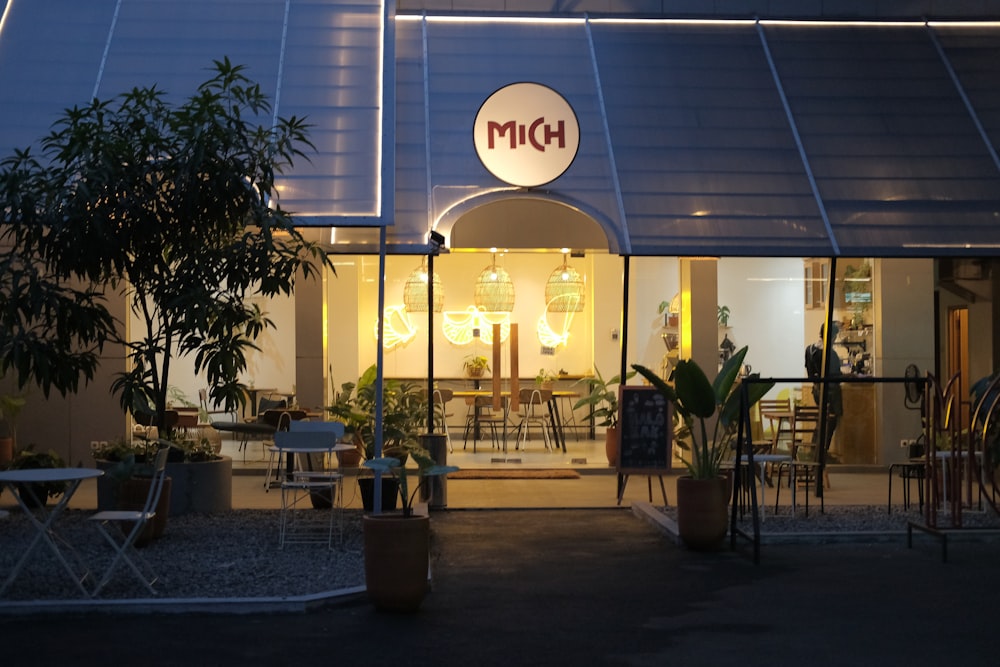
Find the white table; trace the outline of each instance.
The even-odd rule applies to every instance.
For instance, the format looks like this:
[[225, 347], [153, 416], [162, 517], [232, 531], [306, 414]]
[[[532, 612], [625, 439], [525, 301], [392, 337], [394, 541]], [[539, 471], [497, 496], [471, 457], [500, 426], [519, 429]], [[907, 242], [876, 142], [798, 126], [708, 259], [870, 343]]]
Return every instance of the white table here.
[[[329, 548], [333, 546], [333, 536], [334, 516], [338, 518], [338, 533], [341, 540], [343, 535], [343, 475], [337, 470], [307, 470], [295, 471], [293, 457], [297, 454], [322, 454], [330, 456], [339, 451], [350, 451], [356, 448], [354, 444], [338, 443], [329, 446], [281, 444], [279, 438], [272, 447], [272, 455], [280, 458], [283, 453], [287, 459], [285, 479], [281, 484], [281, 507], [279, 529], [279, 544], [282, 549], [286, 543], [325, 542]], [[298, 519], [292, 518], [302, 503], [320, 491], [330, 491], [330, 516], [323, 532], [318, 530], [317, 523], [304, 520], [300, 514]], [[265, 491], [269, 489], [271, 464], [265, 478]]]
[[[766, 504], [765, 495], [766, 481], [765, 477], [766, 473], [765, 468], [768, 463], [780, 463], [792, 461], [792, 456], [785, 454], [757, 454], [753, 456], [753, 464], [760, 464], [760, 481], [761, 491], [759, 507], [760, 509], [760, 520], [764, 520]], [[750, 458], [748, 455], [741, 455], [741, 463], [747, 464]], [[795, 508], [794, 479], [794, 469], [791, 474], [793, 478], [793, 512]]]
[[[101, 470], [88, 468], [44, 468], [0, 471], [0, 484], [10, 490], [31, 524], [36, 529], [36, 534], [0, 589], [1, 597], [20, 574], [32, 554], [41, 541], [45, 543], [84, 596], [91, 597], [89, 592], [82, 583], [90, 573], [86, 570], [82, 575], [76, 572], [70, 564], [56, 542], [56, 534], [53, 528], [55, 521], [66, 507], [82, 481], [99, 477], [105, 473]], [[34, 510], [20, 493], [19, 484], [66, 482], [67, 486], [62, 496], [55, 506], [50, 509], [43, 507]], [[33, 497], [34, 493], [29, 487], [25, 487]]]

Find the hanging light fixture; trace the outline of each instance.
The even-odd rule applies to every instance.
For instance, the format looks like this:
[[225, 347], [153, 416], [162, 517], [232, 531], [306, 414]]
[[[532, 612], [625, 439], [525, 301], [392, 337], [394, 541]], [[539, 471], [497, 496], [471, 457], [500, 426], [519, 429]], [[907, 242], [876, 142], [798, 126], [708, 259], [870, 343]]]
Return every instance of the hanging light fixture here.
[[[413, 270], [407, 279], [404, 286], [403, 301], [408, 312], [428, 312], [428, 270], [425, 258], [419, 267]], [[433, 288], [434, 312], [442, 312], [444, 299], [443, 285], [439, 276], [435, 271], [433, 278]]]
[[564, 251], [562, 265], [552, 272], [548, 279], [545, 289], [545, 298], [548, 312], [582, 312], [585, 304], [585, 278], [572, 267], [568, 266], [568, 251]]
[[492, 263], [481, 272], [476, 280], [474, 293], [475, 305], [487, 312], [509, 312], [513, 310], [515, 296], [514, 287], [510, 277], [506, 270], [496, 264], [495, 252], [492, 257]]

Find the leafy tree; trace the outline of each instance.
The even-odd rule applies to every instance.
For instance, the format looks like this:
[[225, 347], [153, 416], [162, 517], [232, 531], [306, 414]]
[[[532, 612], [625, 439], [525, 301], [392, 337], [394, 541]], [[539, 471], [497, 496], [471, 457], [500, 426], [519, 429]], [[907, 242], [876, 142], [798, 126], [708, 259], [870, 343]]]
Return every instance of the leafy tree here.
[[[37, 155], [26, 148], [0, 162], [0, 373], [13, 368], [20, 387], [34, 381], [47, 396], [52, 388], [64, 395], [93, 379], [104, 345], [117, 342], [125, 347], [129, 369], [117, 375], [111, 387], [126, 411], [140, 405], [155, 410], [158, 425], [163, 426], [171, 359], [194, 353], [195, 372], [206, 374], [212, 399], [233, 410], [245, 402], [237, 377], [247, 367], [246, 355], [264, 328], [274, 326], [248, 297], [292, 294], [296, 276], [315, 277], [329, 262], [321, 248], [294, 228], [291, 214], [280, 207], [275, 189], [275, 175], [291, 167], [308, 143], [306, 122], [293, 116], [265, 126], [254, 119], [271, 119], [270, 103], [257, 85], [227, 59], [214, 62], [213, 74], [188, 100], [172, 105], [156, 87], [136, 88], [118, 98], [67, 109], [40, 143]], [[142, 327], [130, 333], [108, 311], [105, 289], [123, 295]]]

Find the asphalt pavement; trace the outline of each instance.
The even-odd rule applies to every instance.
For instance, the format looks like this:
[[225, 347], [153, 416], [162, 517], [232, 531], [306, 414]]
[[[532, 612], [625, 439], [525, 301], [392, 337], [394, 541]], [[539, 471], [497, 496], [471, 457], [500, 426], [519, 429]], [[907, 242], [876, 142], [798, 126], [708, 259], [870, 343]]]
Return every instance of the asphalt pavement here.
[[406, 615], [378, 613], [365, 601], [335, 605], [304, 614], [158, 615], [99, 613], [0, 618], [3, 660], [8, 664], [27, 661], [35, 665], [317, 665], [321, 664], [474, 666], [511, 665], [870, 665], [996, 665], [996, 620], [1000, 542], [954, 540], [949, 546], [949, 561], [943, 564], [937, 543], [919, 536], [912, 550], [905, 543], [765, 545], [760, 564], [755, 566], [748, 549], [693, 554], [625, 509], [594, 510], [444, 511], [433, 514], [433, 589], [418, 614]]

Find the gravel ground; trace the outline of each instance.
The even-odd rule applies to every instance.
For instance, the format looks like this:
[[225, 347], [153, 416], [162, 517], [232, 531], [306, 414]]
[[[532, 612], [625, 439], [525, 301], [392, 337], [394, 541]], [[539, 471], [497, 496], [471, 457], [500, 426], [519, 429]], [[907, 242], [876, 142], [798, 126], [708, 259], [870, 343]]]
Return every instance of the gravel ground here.
[[[148, 547], [140, 550], [162, 580], [161, 596], [172, 598], [272, 597], [295, 596], [364, 585], [360, 511], [344, 511], [344, 543], [331, 549], [324, 544], [291, 544], [279, 549], [279, 512], [274, 510], [236, 510], [225, 514], [171, 516], [163, 536]], [[8, 600], [31, 600], [72, 599], [82, 597], [49, 549], [39, 544], [31, 560], [3, 597]], [[90, 511], [68, 510], [57, 521], [58, 534], [71, 544], [80, 561], [93, 572], [104, 573], [114, 552], [89, 521]], [[13, 510], [9, 517], [0, 521], [0, 584], [12, 570], [34, 533], [23, 513]], [[102, 599], [150, 598], [148, 592], [128, 569], [120, 568], [101, 595]]]
[[[299, 596], [364, 585], [360, 510], [344, 511], [344, 541], [330, 550], [323, 544], [293, 544], [278, 548], [278, 510], [236, 510], [223, 514], [170, 517], [165, 534], [142, 552], [161, 578], [161, 598], [242, 598]], [[786, 506], [777, 517], [769, 511], [761, 526], [762, 534], [867, 532], [884, 533], [904, 531], [908, 520], [923, 520], [915, 505], [905, 512], [900, 504], [889, 515], [884, 505], [876, 506], [828, 506], [821, 515], [815, 505], [807, 518], [801, 506], [794, 518]], [[48, 549], [41, 545], [3, 598], [7, 600], [46, 600], [79, 599], [81, 595]], [[104, 572], [113, 553], [87, 519], [91, 511], [68, 510], [58, 519], [58, 531], [91, 572]], [[34, 533], [20, 510], [0, 521], [0, 578], [4, 581]], [[100, 597], [104, 599], [144, 599], [150, 596], [129, 571], [120, 569]], [[991, 512], [964, 512], [965, 526], [1000, 528], [1000, 518]], [[659, 507], [664, 514], [676, 519], [676, 507]], [[939, 526], [948, 526], [947, 517], [942, 517]]]

